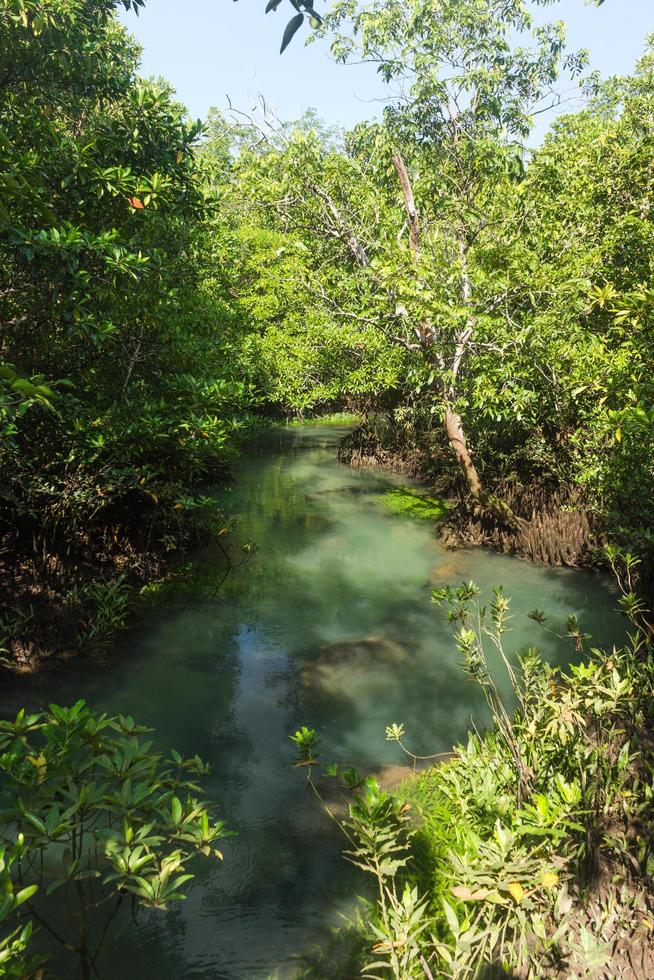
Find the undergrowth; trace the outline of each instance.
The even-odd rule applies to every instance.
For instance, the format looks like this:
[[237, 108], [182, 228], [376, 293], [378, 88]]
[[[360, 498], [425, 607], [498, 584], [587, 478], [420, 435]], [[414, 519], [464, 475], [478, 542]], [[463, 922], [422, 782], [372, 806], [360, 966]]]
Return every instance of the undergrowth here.
[[[474, 583], [433, 593], [434, 601], [447, 608], [464, 669], [482, 687], [495, 720], [489, 731], [472, 733], [450, 761], [424, 771], [391, 796], [374, 781], [329, 765], [324, 773], [354, 792], [348, 819], [340, 822], [348, 841], [346, 856], [376, 879], [377, 901], [359, 917], [358, 935], [367, 941], [367, 955], [359, 961], [360, 974], [369, 978], [558, 977], [652, 976], [654, 917], [651, 897], [654, 748], [651, 738], [653, 669], [651, 627], [632, 586], [637, 560], [611, 551], [608, 558], [620, 575], [623, 609], [631, 628], [625, 647], [607, 652], [591, 645], [572, 616], [562, 640], [584, 650], [584, 662], [565, 671], [547, 665], [535, 649], [525, 650], [514, 665], [505, 654], [503, 638], [510, 628], [509, 601], [498, 588], [489, 607], [483, 607]], [[325, 805], [318, 774], [317, 734], [305, 728], [293, 736], [311, 787]], [[511, 680], [518, 708], [510, 715], [490, 674], [486, 654], [488, 643], [497, 648]], [[386, 736], [406, 750], [404, 727], [393, 723]], [[548, 629], [545, 616], [536, 609], [529, 615], [540, 628]]]

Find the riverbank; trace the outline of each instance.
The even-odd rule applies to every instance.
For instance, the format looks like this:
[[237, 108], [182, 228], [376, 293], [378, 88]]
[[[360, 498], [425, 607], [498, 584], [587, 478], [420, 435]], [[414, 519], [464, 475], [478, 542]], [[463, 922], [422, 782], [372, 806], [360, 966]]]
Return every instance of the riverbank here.
[[[231, 558], [223, 544], [229, 541], [230, 519], [214, 496], [205, 494], [197, 482], [178, 491], [173, 499], [164, 501], [158, 495], [140, 486], [120, 504], [112, 505], [111, 514], [87, 528], [79, 530], [74, 541], [52, 539], [50, 543], [8, 535], [0, 552], [0, 670], [29, 674], [47, 663], [62, 663], [73, 659], [99, 644], [107, 644], [150, 606], [157, 592], [181, 580], [189, 570], [188, 562], [213, 540], [224, 553], [226, 569], [243, 556]], [[270, 426], [264, 419], [252, 419], [234, 443], [238, 450]], [[227, 487], [232, 479], [231, 472], [222, 464], [203, 476], [205, 481], [213, 479], [213, 490]]]
[[339, 411], [317, 416], [309, 416], [298, 418], [289, 418], [285, 423], [281, 423], [292, 427], [297, 426], [307, 426], [318, 425], [322, 427], [329, 426], [344, 427], [355, 427], [363, 422], [363, 417], [358, 413], [347, 411]]
[[418, 479], [450, 503], [449, 514], [439, 529], [444, 541], [452, 548], [474, 546], [490, 548], [502, 554], [521, 556], [544, 565], [576, 567], [605, 567], [600, 551], [607, 541], [606, 531], [590, 506], [588, 499], [578, 487], [565, 487], [550, 479], [533, 475], [523, 484], [515, 473], [511, 479], [488, 476], [487, 492], [504, 503], [512, 519], [501, 522], [497, 515], [462, 491], [459, 473], [450, 452], [434, 452], [434, 447], [405, 431], [398, 432], [391, 423], [375, 418], [365, 421], [345, 438], [339, 450], [339, 460], [355, 468], [380, 466]]
[[[575, 617], [569, 617], [566, 631], [582, 658], [578, 666], [553, 668], [532, 647], [513, 662], [506, 657], [511, 600], [498, 591], [491, 606], [482, 605], [481, 591], [473, 585], [435, 590], [433, 599], [448, 610], [462, 667], [484, 692], [492, 715], [485, 730], [475, 726], [447, 758], [402, 780], [318, 764], [319, 736], [305, 728], [294, 736], [300, 766], [309, 766], [309, 783], [348, 837], [347, 856], [376, 879], [375, 898], [363, 905], [331, 953], [349, 965], [328, 974], [339, 980], [386, 963], [397, 980], [412, 977], [509, 975], [517, 977], [576, 978], [590, 976], [603, 980], [649, 977], [654, 970], [653, 816], [651, 805], [651, 778], [654, 767], [653, 714], [650, 694], [654, 679], [650, 622], [630, 591], [624, 590], [621, 605], [631, 625], [627, 643], [602, 649], [602, 638], [583, 634]], [[413, 753], [414, 729], [393, 723], [385, 733], [415, 764], [425, 765]], [[490, 669], [488, 646], [500, 651], [504, 670], [511, 679], [512, 701], [500, 690], [498, 672]], [[544, 611], [531, 612], [534, 636], [551, 627]], [[352, 793], [349, 809], [342, 802], [349, 786]], [[311, 976], [323, 977], [324, 961]], [[329, 790], [327, 775], [341, 788]]]
[[177, 538], [170, 536], [168, 546], [155, 549], [124, 537], [111, 543], [110, 548], [99, 546], [95, 554], [90, 546], [87, 552], [63, 552], [41, 556], [23, 555], [15, 561], [7, 551], [0, 567], [0, 585], [2, 589], [3, 605], [0, 621], [0, 661], [4, 669], [21, 673], [34, 671], [47, 661], [67, 661], [83, 653], [88, 647], [107, 642], [135, 619], [147, 595], [150, 600], [158, 588], [184, 574], [187, 558], [200, 546], [227, 533], [228, 519], [210, 503], [200, 522], [192, 514], [186, 525], [183, 516], [179, 517]]
[[[410, 811], [412, 829], [407, 833], [398, 823], [391, 837], [403, 862], [381, 882], [391, 901], [407, 883], [416, 890], [412, 922], [398, 925], [372, 947], [379, 957], [394, 944], [414, 944], [415, 962], [422, 956], [434, 976], [484, 975], [498, 964], [512, 976], [621, 978], [650, 977], [654, 971], [654, 904], [651, 844], [654, 826], [650, 802], [654, 762], [651, 641], [640, 615], [631, 616], [632, 635], [629, 645], [619, 650], [584, 647], [585, 662], [566, 671], [553, 670], [532, 653], [525, 655], [514, 688], [519, 707], [513, 717], [483, 674], [485, 620], [476, 603], [461, 591], [438, 596], [456, 609], [466, 629], [458, 634], [458, 647], [468, 671], [492, 694], [494, 724], [485, 732], [472, 731], [451, 760], [416, 776], [393, 792], [398, 812]], [[383, 932], [384, 912], [379, 905], [371, 921]], [[487, 632], [502, 644], [498, 621]]]

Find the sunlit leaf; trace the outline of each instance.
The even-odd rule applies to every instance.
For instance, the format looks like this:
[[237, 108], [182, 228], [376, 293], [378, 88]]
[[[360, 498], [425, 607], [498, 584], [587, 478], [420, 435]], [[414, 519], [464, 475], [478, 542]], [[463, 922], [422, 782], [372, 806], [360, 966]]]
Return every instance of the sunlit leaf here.
[[525, 896], [525, 891], [522, 885], [518, 882], [512, 882], [507, 886], [509, 892], [516, 902], [519, 904], [522, 902]]

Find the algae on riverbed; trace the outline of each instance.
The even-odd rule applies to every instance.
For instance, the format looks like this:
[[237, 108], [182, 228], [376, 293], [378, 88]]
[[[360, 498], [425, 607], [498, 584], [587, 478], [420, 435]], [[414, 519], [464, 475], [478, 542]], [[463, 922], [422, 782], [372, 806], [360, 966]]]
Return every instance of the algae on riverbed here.
[[444, 499], [431, 496], [418, 489], [407, 487], [393, 487], [385, 492], [380, 498], [384, 506], [395, 515], [416, 518], [421, 520], [438, 521], [443, 520], [447, 514], [450, 505]]

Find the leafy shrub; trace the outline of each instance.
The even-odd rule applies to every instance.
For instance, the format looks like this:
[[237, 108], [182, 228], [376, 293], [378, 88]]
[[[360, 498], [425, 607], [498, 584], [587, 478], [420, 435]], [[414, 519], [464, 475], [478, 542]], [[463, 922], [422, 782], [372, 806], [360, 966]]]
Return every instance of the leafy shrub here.
[[[16, 883], [12, 874], [12, 868], [19, 860], [25, 848], [25, 838], [20, 834], [15, 843], [0, 847], [0, 885], [2, 897], [0, 904], [0, 926], [34, 895], [37, 890], [37, 885], [19, 886], [17, 891]], [[31, 921], [25, 924], [12, 927], [8, 933], [0, 937], [0, 975], [7, 978], [16, 977], [22, 980], [32, 967], [36, 965], [36, 960], [27, 961], [26, 948], [32, 932]]]
[[[489, 607], [481, 606], [475, 583], [433, 593], [435, 601], [448, 607], [464, 669], [482, 686], [493, 714], [493, 727], [482, 733], [474, 731], [449, 761], [421, 773], [392, 796], [381, 791], [375, 782], [349, 774], [343, 783], [357, 794], [342, 825], [350, 843], [346, 856], [377, 878], [378, 901], [361, 913], [360, 933], [376, 956], [362, 968], [365, 976], [403, 979], [443, 976], [458, 978], [505, 974], [586, 976], [598, 970], [612, 971], [620, 939], [646, 936], [654, 929], [649, 888], [654, 867], [652, 851], [654, 750], [644, 733], [651, 727], [652, 634], [641, 602], [629, 588], [637, 563], [631, 556], [611, 552], [611, 561], [627, 569], [621, 604], [634, 629], [627, 646], [609, 653], [588, 646], [573, 616], [562, 639], [586, 653], [583, 662], [564, 671], [548, 666], [533, 649], [521, 654], [516, 668], [505, 653], [503, 638], [509, 627], [509, 601], [498, 588]], [[511, 714], [502, 701], [486, 660], [485, 644], [495, 645], [512, 681], [518, 709]], [[299, 747], [313, 747], [301, 757], [311, 784], [325, 806], [311, 772], [317, 765], [317, 733], [299, 731]], [[403, 725], [393, 724], [386, 735], [413, 757]], [[545, 616], [535, 609], [530, 618], [547, 629]], [[346, 777], [331, 765], [325, 775]]]
[[[78, 957], [82, 977], [89, 977], [97, 972], [96, 962], [116, 923], [135, 916], [140, 906], [164, 910], [169, 903], [184, 900], [183, 886], [194, 877], [186, 868], [196, 856], [223, 859], [217, 845], [228, 833], [222, 821], [213, 819], [212, 806], [198, 798], [197, 780], [209, 770], [199, 758], [185, 759], [173, 750], [167, 759], [153, 750], [148, 730], [128, 717], [97, 714], [80, 701], [68, 709], [55, 705], [31, 715], [21, 709], [14, 722], [0, 722], [0, 771], [1, 775], [0, 846], [8, 856], [1, 871], [6, 897], [0, 908], [0, 919], [21, 905], [55, 941]], [[14, 928], [0, 949], [0, 956], [18, 959], [29, 936], [30, 925]], [[65, 912], [63, 929], [47, 897], [54, 893]], [[14, 895], [14, 880], [36, 883]]]

